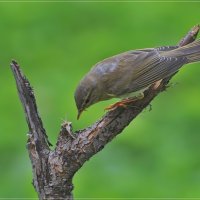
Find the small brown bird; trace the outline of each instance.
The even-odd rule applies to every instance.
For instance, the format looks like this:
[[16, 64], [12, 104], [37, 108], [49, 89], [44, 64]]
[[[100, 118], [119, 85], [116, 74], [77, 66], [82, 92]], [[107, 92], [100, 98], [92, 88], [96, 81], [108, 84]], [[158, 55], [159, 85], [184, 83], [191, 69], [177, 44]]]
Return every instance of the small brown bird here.
[[90, 106], [95, 103], [113, 98], [120, 98], [123, 100], [107, 108], [112, 109], [118, 106], [123, 105], [138, 98], [143, 98], [143, 92], [153, 84], [171, 75], [180, 69], [185, 64], [200, 61], [200, 40], [195, 41], [182, 47], [174, 46], [167, 46], [156, 48], [152, 48], [133, 50], [110, 57], [96, 64], [85, 76], [80, 82], [75, 92], [75, 99], [78, 112], [78, 119], [83, 111]]

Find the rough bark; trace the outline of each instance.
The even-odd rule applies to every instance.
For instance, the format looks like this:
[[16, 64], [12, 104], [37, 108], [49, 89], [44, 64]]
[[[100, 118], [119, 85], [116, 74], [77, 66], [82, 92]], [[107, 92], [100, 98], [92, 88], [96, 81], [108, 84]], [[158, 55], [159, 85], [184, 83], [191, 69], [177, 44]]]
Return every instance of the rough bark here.
[[[37, 192], [40, 199], [64, 199], [69, 200], [73, 199], [72, 191], [73, 187], [72, 180], [74, 175], [81, 167], [85, 162], [98, 152], [103, 149], [105, 145], [109, 142], [117, 135], [122, 132], [125, 127], [140, 113], [143, 111], [158, 94], [166, 89], [169, 81], [174, 75], [167, 78], [162, 81], [158, 88], [155, 89], [152, 87], [147, 90], [143, 99], [136, 101], [126, 108], [118, 108], [112, 111], [107, 112], [103, 117], [94, 124], [87, 128], [73, 133], [72, 130], [71, 122], [64, 122], [61, 126], [60, 132], [56, 146], [54, 150], [50, 150], [49, 146], [51, 145], [48, 139], [44, 128], [43, 127], [42, 121], [38, 114], [35, 97], [29, 82], [22, 73], [19, 66], [16, 61], [12, 61], [11, 66], [16, 82], [19, 95], [24, 109], [29, 130], [27, 145], [30, 159], [32, 163], [33, 177], [33, 184]], [[195, 40], [200, 28], [199, 24], [191, 29], [187, 35], [179, 42], [178, 46], [183, 46]]]

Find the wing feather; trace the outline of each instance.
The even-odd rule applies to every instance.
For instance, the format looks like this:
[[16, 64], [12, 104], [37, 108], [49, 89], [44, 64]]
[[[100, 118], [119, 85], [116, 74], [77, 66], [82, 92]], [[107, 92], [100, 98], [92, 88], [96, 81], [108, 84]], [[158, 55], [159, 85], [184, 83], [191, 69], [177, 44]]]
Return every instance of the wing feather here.
[[145, 70], [140, 71], [140, 73], [135, 76], [133, 81], [129, 86], [129, 91], [127, 91], [128, 93], [133, 91], [137, 91], [146, 87], [157, 81], [167, 77], [176, 72], [182, 65], [186, 63], [186, 58], [182, 57], [177, 58], [167, 57], [159, 57], [159, 55], [155, 55], [154, 59], [153, 59], [149, 62], [145, 68]]

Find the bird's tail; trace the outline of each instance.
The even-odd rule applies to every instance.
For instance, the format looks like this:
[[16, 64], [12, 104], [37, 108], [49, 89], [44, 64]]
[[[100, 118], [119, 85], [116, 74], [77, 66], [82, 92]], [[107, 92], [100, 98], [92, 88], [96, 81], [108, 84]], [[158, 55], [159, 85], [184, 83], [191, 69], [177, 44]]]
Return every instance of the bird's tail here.
[[189, 44], [182, 47], [180, 47], [176, 49], [166, 52], [165, 56], [176, 57], [185, 57], [187, 58], [187, 62], [189, 63], [196, 62], [200, 61], [200, 39], [197, 40]]

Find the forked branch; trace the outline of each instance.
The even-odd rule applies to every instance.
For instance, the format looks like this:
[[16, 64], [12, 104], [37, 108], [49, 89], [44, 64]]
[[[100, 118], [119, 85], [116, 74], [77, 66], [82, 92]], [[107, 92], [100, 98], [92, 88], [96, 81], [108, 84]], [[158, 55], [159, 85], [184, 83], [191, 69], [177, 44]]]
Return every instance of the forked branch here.
[[[107, 112], [103, 117], [94, 124], [87, 128], [73, 133], [72, 130], [71, 122], [66, 122], [61, 125], [61, 129], [55, 149], [51, 151], [49, 147], [50, 143], [48, 139], [40, 117], [37, 110], [36, 101], [30, 84], [21, 71], [19, 66], [16, 61], [12, 61], [11, 66], [16, 82], [18, 91], [25, 113], [29, 130], [27, 147], [32, 164], [33, 174], [33, 183], [40, 199], [73, 199], [72, 192], [73, 188], [72, 179], [74, 175], [84, 163], [99, 151], [110, 141], [117, 135], [122, 132], [125, 127], [139, 114], [143, 111], [158, 94], [166, 89], [168, 83], [174, 75], [163, 80], [157, 89], [150, 87], [145, 93], [144, 98], [135, 102], [126, 108], [119, 107], [112, 111]], [[187, 35], [180, 41], [179, 46], [183, 46], [195, 40], [198, 34], [200, 28], [199, 24], [191, 29]]]

